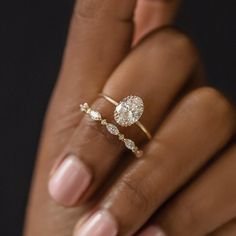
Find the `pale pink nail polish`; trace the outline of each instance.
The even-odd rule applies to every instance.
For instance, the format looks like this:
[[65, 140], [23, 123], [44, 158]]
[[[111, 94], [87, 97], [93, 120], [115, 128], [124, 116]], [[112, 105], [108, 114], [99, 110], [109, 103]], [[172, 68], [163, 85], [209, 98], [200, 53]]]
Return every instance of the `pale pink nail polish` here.
[[75, 204], [85, 191], [88, 187], [91, 180], [91, 174], [90, 172], [83, 162], [79, 160], [76, 156], [71, 155], [66, 158], [62, 162], [54, 172], [52, 176], [49, 181], [49, 185], [48, 186], [50, 195], [55, 201], [66, 206], [69, 206]]
[[140, 236], [167, 236], [162, 229], [156, 226], [149, 226], [148, 228], [143, 231], [139, 234], [137, 235]]
[[116, 236], [118, 233], [118, 229], [117, 224], [115, 220], [112, 216], [111, 214], [106, 211], [99, 211], [93, 215], [85, 222], [83, 226], [76, 230], [74, 236]]

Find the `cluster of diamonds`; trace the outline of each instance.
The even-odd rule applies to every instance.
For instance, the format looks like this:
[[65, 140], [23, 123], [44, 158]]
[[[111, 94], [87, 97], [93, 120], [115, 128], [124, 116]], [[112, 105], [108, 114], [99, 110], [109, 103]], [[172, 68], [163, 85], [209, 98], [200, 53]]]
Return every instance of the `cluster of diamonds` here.
[[101, 123], [101, 125], [105, 126], [107, 130], [109, 133], [118, 137], [120, 141], [124, 142], [125, 146], [130, 150], [137, 156], [135, 157], [141, 157], [143, 153], [142, 151], [138, 149], [138, 148], [132, 140], [126, 138], [124, 134], [120, 133], [119, 129], [114, 124], [110, 123], [108, 123], [106, 119], [103, 118], [101, 114], [97, 111], [91, 109], [87, 103], [83, 103], [85, 104], [81, 104], [80, 107], [81, 111], [87, 113], [90, 117], [92, 120], [97, 121]]
[[144, 110], [144, 105], [143, 101], [140, 97], [136, 96], [129, 96], [120, 101], [119, 103], [116, 107], [116, 108], [114, 112], [114, 118], [116, 122], [120, 125], [125, 127], [130, 126], [138, 121], [142, 115]]

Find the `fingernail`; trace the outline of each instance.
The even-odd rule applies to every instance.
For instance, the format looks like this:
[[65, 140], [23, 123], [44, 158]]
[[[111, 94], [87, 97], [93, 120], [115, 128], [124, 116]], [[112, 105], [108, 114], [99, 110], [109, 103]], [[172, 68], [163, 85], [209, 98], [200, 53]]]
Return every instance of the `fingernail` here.
[[88, 187], [91, 180], [91, 174], [90, 172], [83, 162], [79, 160], [76, 156], [70, 155], [64, 160], [62, 162], [54, 172], [52, 176], [49, 181], [49, 185], [48, 186], [51, 197], [57, 202], [66, 206], [70, 206], [76, 203]]
[[106, 211], [99, 211], [90, 217], [84, 225], [76, 230], [74, 236], [116, 236], [118, 233], [118, 229], [117, 224], [115, 220], [112, 216], [111, 214]]
[[156, 226], [149, 226], [148, 228], [143, 231], [139, 234], [137, 235], [140, 236], [167, 236], [162, 229]]

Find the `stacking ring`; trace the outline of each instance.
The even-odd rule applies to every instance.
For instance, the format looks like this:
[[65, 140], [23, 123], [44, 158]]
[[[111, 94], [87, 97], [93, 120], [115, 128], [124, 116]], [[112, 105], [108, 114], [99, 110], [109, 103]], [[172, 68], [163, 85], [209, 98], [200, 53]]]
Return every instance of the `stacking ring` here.
[[143, 152], [139, 149], [131, 139], [126, 138], [124, 134], [120, 133], [120, 132], [117, 126], [111, 123], [108, 123], [106, 119], [104, 119], [100, 113], [98, 111], [91, 109], [87, 103], [83, 103], [85, 104], [81, 104], [80, 107], [81, 111], [84, 112], [89, 115], [92, 120], [97, 121], [101, 123], [101, 125], [106, 126], [107, 131], [111, 134], [117, 136], [118, 136], [119, 140], [123, 142], [127, 148], [133, 152], [138, 158], [142, 156]]
[[139, 120], [141, 117], [144, 111], [144, 105], [143, 101], [140, 97], [136, 96], [132, 96], [132, 95], [125, 98], [118, 103], [114, 99], [107, 95], [100, 92], [99, 96], [116, 106], [115, 110], [114, 111], [114, 118], [115, 120], [120, 126], [127, 127], [132, 125], [135, 124], [144, 132], [148, 139], [151, 139], [152, 137], [150, 133], [147, 129]]

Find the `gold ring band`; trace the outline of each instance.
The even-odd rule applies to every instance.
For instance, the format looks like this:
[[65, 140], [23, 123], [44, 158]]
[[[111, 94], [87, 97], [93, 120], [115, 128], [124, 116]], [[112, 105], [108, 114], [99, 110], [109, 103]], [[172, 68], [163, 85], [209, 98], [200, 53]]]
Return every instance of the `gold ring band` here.
[[[147, 129], [140, 121], [136, 121], [135, 124], [144, 132], [148, 139], [151, 139], [152, 137], [151, 133], [147, 130]], [[114, 100], [114, 99], [107, 95], [103, 93], [99, 93], [98, 95], [106, 100], [115, 106], [117, 106], [120, 104]]]
[[131, 150], [135, 155], [138, 159], [139, 158], [142, 156], [143, 152], [144, 151], [140, 150], [132, 140], [125, 137], [125, 135], [121, 133], [120, 132], [117, 126], [111, 123], [108, 123], [106, 119], [103, 118], [101, 114], [97, 111], [92, 109], [87, 103], [83, 103], [85, 104], [81, 104], [80, 107], [81, 111], [89, 115], [91, 119], [95, 121], [100, 122], [101, 125], [105, 126], [108, 132], [113, 135], [118, 137], [119, 140], [123, 142], [127, 149]]

